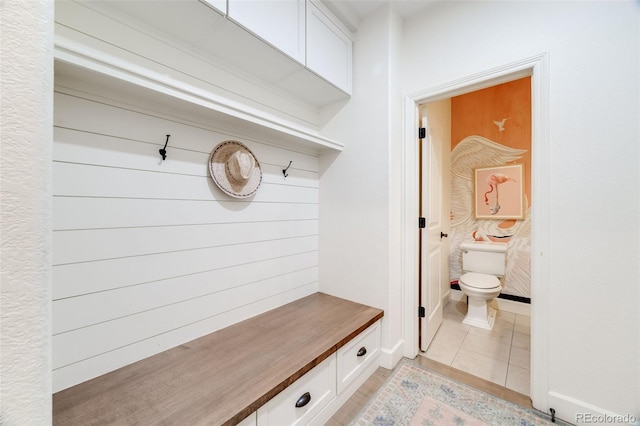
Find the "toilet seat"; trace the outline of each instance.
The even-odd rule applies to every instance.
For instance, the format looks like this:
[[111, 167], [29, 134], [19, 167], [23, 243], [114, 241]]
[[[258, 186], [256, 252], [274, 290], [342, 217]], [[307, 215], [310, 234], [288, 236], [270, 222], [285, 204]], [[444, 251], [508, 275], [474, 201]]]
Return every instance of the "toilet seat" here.
[[469, 287], [478, 289], [483, 290], [487, 290], [494, 289], [500, 287], [500, 280], [496, 276], [485, 274], [479, 273], [469, 272], [464, 274], [459, 278], [459, 282]]

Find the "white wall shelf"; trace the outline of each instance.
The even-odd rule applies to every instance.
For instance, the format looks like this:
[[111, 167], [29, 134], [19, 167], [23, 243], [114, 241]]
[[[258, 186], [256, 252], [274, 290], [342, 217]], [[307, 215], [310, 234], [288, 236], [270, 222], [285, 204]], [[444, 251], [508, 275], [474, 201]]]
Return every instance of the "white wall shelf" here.
[[[148, 6], [149, 2], [92, 2], [91, 7], [75, 2], [56, 2], [55, 52], [57, 82], [66, 77], [110, 88], [104, 93], [116, 93], [138, 104], [171, 106], [174, 111], [177, 105], [184, 111], [203, 120], [214, 121], [258, 136], [266, 132], [288, 147], [297, 147], [307, 151], [342, 150], [343, 144], [322, 136], [318, 131], [321, 107], [348, 99], [347, 94], [282, 53], [230, 21], [206, 4], [194, 0], [180, 3], [180, 8], [176, 10], [174, 2], [153, 2], [153, 7]], [[257, 69], [252, 76], [245, 72], [252, 64]], [[149, 15], [146, 24], [133, 24]], [[163, 39], [159, 34], [160, 28], [166, 28]], [[220, 57], [231, 58], [229, 64]], [[118, 4], [118, 10], [111, 7]]]
[[[169, 115], [175, 115], [178, 110], [181, 118], [210, 127], [220, 128], [258, 140], [268, 140], [283, 147], [310, 153], [319, 153], [323, 151], [341, 151], [344, 146], [337, 141], [327, 138], [312, 130], [280, 119], [256, 109], [252, 109], [225, 99], [218, 98], [209, 93], [187, 85], [164, 81], [137, 74], [133, 71], [109, 65], [74, 55], [56, 46], [55, 53], [55, 75], [56, 85], [69, 88], [73, 91], [87, 89], [86, 93], [107, 98], [112, 101], [144, 108]], [[100, 88], [99, 94], [94, 88]]]

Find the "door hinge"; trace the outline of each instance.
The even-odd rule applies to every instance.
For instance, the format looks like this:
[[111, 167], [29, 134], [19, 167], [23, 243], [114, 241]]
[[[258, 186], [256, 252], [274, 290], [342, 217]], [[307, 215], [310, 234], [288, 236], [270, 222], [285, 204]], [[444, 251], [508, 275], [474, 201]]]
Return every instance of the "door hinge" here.
[[419, 222], [418, 224], [419, 228], [426, 228], [426, 218], [424, 217], [419, 217]]
[[424, 139], [426, 136], [426, 128], [421, 127], [418, 129], [419, 133], [419, 139]]
[[418, 314], [420, 318], [425, 318], [426, 316], [426, 311], [424, 307], [420, 306], [418, 309]]

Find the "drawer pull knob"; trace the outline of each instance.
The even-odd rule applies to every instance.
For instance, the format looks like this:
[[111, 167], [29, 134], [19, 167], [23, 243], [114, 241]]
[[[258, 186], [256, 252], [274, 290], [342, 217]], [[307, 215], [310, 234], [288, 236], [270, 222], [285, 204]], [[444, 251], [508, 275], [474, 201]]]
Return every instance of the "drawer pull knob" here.
[[357, 356], [360, 357], [364, 356], [367, 352], [366, 347], [364, 347], [364, 346], [360, 348], [357, 353]]
[[311, 400], [311, 396], [309, 392], [305, 392], [304, 394], [299, 397], [295, 404], [295, 407], [298, 408], [306, 406], [310, 401]]

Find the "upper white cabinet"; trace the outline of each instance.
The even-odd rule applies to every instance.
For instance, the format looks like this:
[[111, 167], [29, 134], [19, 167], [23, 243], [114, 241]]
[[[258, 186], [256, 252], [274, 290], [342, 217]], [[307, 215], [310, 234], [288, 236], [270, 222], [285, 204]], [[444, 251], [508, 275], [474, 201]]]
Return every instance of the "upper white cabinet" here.
[[306, 35], [307, 57], [306, 64], [308, 68], [346, 92], [350, 94], [352, 90], [352, 41], [330, 18], [311, 2], [307, 1], [307, 31]]
[[305, 64], [305, 0], [228, 0], [228, 17], [232, 20], [271, 44], [279, 50], [301, 63]]
[[235, 22], [297, 61], [316, 74], [348, 94], [352, 92], [352, 41], [329, 16], [329, 12], [321, 9], [309, 0], [228, 0], [228, 17]]

